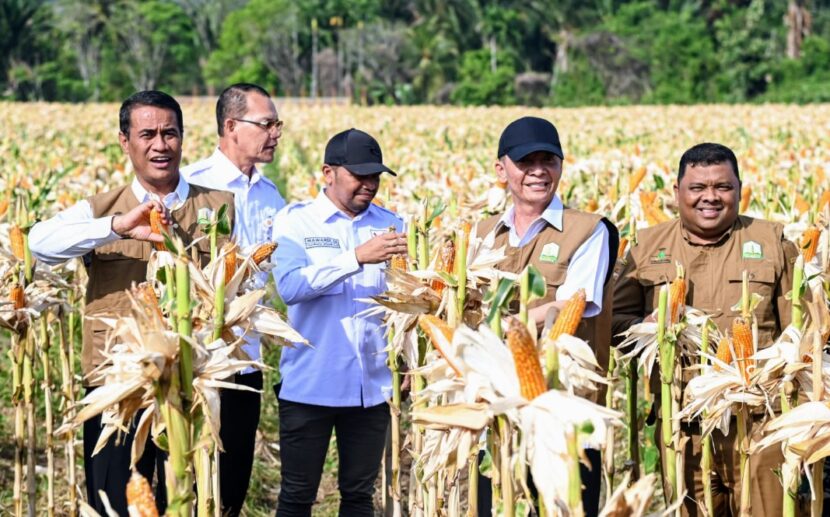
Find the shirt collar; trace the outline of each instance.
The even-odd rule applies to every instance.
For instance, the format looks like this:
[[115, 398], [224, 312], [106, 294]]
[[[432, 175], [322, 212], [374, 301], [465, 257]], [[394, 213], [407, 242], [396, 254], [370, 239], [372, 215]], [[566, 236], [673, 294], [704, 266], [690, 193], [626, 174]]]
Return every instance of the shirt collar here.
[[[563, 214], [564, 206], [558, 195], [554, 195], [552, 200], [539, 217], [544, 220], [559, 231], [563, 231]], [[503, 225], [511, 229], [514, 224], [514, 206], [511, 206], [508, 210], [503, 213], [499, 221], [499, 225]]]
[[688, 231], [681, 221], [680, 222], [681, 235], [688, 245], [701, 247], [710, 246], [718, 246], [726, 242], [731, 238], [731, 234], [737, 229], [741, 227], [743, 224], [740, 217], [737, 217], [733, 224], [716, 242], [708, 244], [701, 244], [693, 242], [690, 237]]
[[174, 191], [164, 196], [161, 200], [158, 195], [148, 192], [135, 177], [133, 180], [131, 186], [132, 191], [139, 203], [142, 203], [150, 199], [155, 199], [160, 200], [165, 207], [171, 210], [175, 210], [181, 206], [187, 198], [189, 194], [189, 185], [184, 179], [179, 173], [179, 181]]
[[252, 185], [261, 180], [267, 179], [261, 173], [255, 165], [249, 179], [217, 146], [211, 158], [214, 164], [211, 174], [226, 185], [230, 185], [236, 181], [240, 182], [246, 185]]

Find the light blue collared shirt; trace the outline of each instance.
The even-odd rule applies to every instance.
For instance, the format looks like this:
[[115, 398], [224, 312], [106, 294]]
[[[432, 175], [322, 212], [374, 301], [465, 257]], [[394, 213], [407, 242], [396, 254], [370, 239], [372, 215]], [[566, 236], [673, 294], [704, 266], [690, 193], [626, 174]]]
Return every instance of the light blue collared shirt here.
[[[112, 216], [94, 218], [91, 206], [87, 200], [83, 200], [45, 221], [39, 222], [32, 227], [29, 234], [29, 243], [34, 257], [38, 260], [51, 265], [57, 264], [75, 257], [82, 256], [99, 247], [122, 238], [112, 230]], [[180, 176], [176, 189], [160, 199], [158, 195], [150, 193], [134, 178], [131, 184], [131, 190], [140, 204], [152, 199], [160, 200], [164, 206], [172, 212], [181, 206], [189, 195], [189, 184]]]
[[280, 366], [282, 381], [280, 398], [295, 402], [326, 406], [374, 406], [386, 402], [391, 386], [391, 374], [387, 366], [386, 342], [380, 316], [360, 316], [371, 305], [358, 301], [386, 291], [385, 264], [357, 264], [355, 248], [393, 225], [399, 233], [403, 231], [403, 221], [395, 214], [374, 204], [352, 219], [338, 209], [323, 191], [314, 200], [291, 204], [278, 214], [274, 226], [278, 247], [275, 253], [277, 264], [274, 272], [279, 292], [288, 307], [289, 319], [295, 329], [309, 341], [312, 347], [299, 346], [283, 349]]
[[[210, 157], [185, 167], [180, 172], [189, 183], [217, 190], [229, 191], [234, 194], [235, 215], [234, 234], [237, 243], [243, 248], [275, 240], [273, 233], [273, 223], [277, 212], [285, 206], [285, 202], [274, 183], [267, 178], [255, 167], [249, 179], [218, 147]], [[254, 360], [261, 359], [260, 339], [258, 335], [247, 333], [242, 349]], [[267, 274], [257, 274], [258, 284], [263, 285], [267, 279]], [[257, 370], [249, 366], [241, 373], [250, 373]], [[236, 333], [241, 333], [243, 329], [234, 329]]]
[[[592, 234], [575, 252], [568, 266], [565, 281], [556, 291], [556, 300], [568, 300], [580, 287], [585, 289], [587, 303], [584, 317], [592, 317], [600, 313], [602, 306], [603, 289], [609, 261], [609, 253], [608, 249], [609, 239], [608, 231], [603, 223], [598, 223]], [[540, 217], [535, 220], [521, 237], [517, 234], [514, 223], [514, 210], [513, 206], [504, 212], [496, 228], [503, 224], [509, 228], [508, 242], [511, 247], [522, 247], [532, 242], [548, 223], [559, 231], [567, 231], [563, 227], [563, 213], [564, 207], [560, 198], [556, 194]]]

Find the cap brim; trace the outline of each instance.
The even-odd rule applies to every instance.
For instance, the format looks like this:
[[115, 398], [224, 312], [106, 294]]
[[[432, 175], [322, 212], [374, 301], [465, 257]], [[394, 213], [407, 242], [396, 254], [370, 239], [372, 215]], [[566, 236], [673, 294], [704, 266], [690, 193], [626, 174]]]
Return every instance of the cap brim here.
[[522, 159], [533, 152], [544, 151], [549, 152], [563, 159], [564, 159], [564, 155], [560, 147], [554, 145], [549, 143], [543, 143], [532, 143], [520, 145], [512, 148], [505, 154], [513, 161], [518, 161]]
[[341, 165], [353, 174], [362, 176], [367, 175], [371, 175], [386, 172], [396, 177], [396, 173], [381, 163], [364, 163], [362, 164], [355, 164]]

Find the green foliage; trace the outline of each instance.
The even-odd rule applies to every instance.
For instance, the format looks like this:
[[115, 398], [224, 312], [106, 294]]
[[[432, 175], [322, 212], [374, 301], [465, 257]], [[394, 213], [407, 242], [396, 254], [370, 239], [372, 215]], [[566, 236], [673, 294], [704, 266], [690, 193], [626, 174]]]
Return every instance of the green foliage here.
[[576, 56], [570, 63], [570, 67], [567, 73], [561, 74], [557, 79], [551, 98], [551, 104], [555, 106], [570, 107], [599, 104], [603, 103], [606, 99], [605, 86], [602, 80], [584, 56]]
[[495, 71], [491, 68], [491, 52], [487, 49], [467, 51], [463, 54], [458, 83], [451, 96], [452, 102], [456, 104], [469, 105], [509, 105], [515, 103], [514, 78], [516, 73], [514, 59], [509, 54], [496, 52], [497, 64]]

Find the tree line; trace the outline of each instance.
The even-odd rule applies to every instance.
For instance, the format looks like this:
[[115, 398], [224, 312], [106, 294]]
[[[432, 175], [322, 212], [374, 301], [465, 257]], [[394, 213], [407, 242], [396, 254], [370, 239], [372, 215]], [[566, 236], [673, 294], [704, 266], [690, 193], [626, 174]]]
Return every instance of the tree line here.
[[365, 104], [450, 103], [464, 105], [504, 105], [517, 104], [563, 106], [644, 103], [777, 102], [830, 102], [830, 0], [176, 0], [0, 0], [0, 98], [13, 100], [82, 101], [114, 101], [141, 89], [161, 89], [179, 95], [212, 95], [232, 81], [256, 82], [279, 96], [313, 97], [338, 96]]

